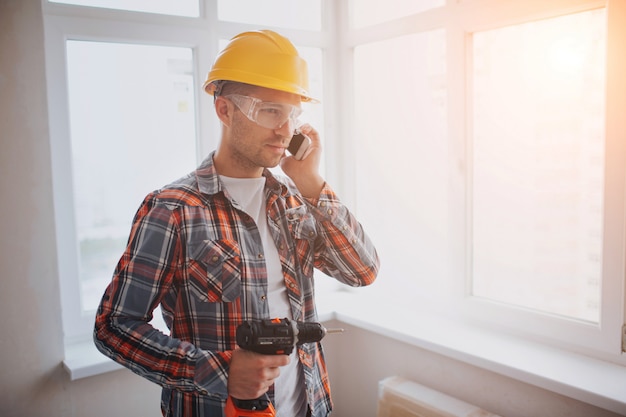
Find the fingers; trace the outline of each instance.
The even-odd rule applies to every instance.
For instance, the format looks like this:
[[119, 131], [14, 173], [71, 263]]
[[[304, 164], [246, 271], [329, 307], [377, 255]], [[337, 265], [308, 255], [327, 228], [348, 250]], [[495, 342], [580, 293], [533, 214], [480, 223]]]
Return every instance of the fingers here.
[[230, 365], [228, 384], [228, 393], [235, 398], [242, 399], [254, 399], [263, 395], [271, 386], [280, 374], [280, 367], [289, 364], [290, 358], [286, 355], [263, 355], [240, 349], [236, 349], [233, 354]]
[[305, 123], [298, 128], [298, 132], [299, 131], [305, 135], [310, 138], [314, 145], [319, 145], [320, 143], [320, 139], [319, 134], [310, 124], [306, 123]]

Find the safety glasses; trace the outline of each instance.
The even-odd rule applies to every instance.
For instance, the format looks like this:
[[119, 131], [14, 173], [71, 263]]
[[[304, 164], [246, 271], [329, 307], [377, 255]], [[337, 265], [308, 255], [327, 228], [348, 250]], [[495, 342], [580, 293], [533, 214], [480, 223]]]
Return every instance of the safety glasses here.
[[263, 127], [275, 130], [281, 128], [285, 123], [290, 122], [292, 129], [296, 128], [298, 123], [297, 118], [302, 114], [302, 108], [293, 105], [282, 103], [267, 102], [253, 97], [236, 94], [231, 94], [224, 97], [229, 100], [250, 120]]

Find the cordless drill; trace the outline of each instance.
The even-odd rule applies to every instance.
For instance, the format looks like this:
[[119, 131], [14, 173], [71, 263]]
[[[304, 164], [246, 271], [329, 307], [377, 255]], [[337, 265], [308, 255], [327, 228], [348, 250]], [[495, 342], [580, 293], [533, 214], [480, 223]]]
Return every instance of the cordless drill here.
[[[243, 349], [266, 355], [290, 354], [296, 345], [313, 342], [318, 342], [328, 333], [342, 332], [343, 329], [326, 329], [318, 322], [303, 322], [291, 320], [287, 318], [277, 318], [273, 319], [245, 321], [236, 328], [236, 343]], [[228, 397], [225, 410], [225, 417], [275, 417], [275, 410], [268, 396], [265, 394], [260, 398], [249, 400], [244, 400]]]

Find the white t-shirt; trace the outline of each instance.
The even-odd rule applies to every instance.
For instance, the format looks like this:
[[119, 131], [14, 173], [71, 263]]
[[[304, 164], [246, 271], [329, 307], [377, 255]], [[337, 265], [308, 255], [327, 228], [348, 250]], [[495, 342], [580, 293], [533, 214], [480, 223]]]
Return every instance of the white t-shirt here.
[[[259, 231], [264, 250], [264, 256], [268, 278], [268, 292], [267, 296], [270, 318], [292, 318], [279, 255], [267, 224], [265, 189], [265, 177], [255, 178], [235, 178], [219, 176], [231, 196], [255, 222]], [[290, 364], [281, 368], [280, 376], [275, 380], [274, 390], [275, 394], [275, 405], [277, 417], [302, 417], [306, 415], [307, 405], [302, 368], [297, 356], [297, 349], [294, 349], [290, 357]]]

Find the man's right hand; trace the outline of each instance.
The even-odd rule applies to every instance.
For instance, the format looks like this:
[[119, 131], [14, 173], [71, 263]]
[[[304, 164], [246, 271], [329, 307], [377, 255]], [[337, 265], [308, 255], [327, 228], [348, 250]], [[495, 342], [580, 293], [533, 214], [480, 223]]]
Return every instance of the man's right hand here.
[[255, 399], [260, 397], [265, 394], [280, 374], [280, 367], [288, 364], [290, 361], [289, 355], [263, 355], [258, 353], [237, 348], [233, 352], [231, 360], [228, 381], [228, 391], [229, 395], [235, 398], [244, 400]]

